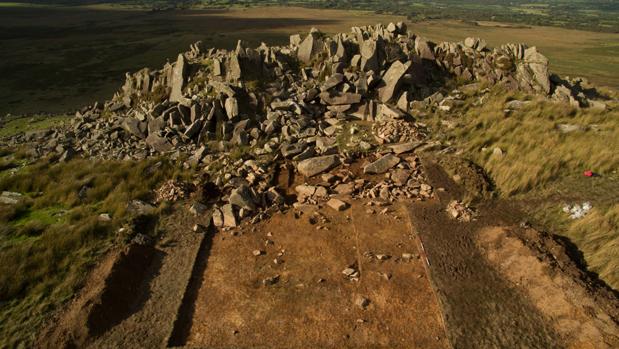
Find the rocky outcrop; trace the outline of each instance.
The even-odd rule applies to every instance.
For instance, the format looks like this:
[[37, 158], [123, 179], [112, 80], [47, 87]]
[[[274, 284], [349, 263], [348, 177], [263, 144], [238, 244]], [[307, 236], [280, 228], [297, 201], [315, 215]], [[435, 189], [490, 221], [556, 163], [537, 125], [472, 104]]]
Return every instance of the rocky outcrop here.
[[[462, 91], [479, 91], [482, 82], [542, 95], [574, 106], [604, 108], [603, 102], [591, 102], [577, 80], [566, 81], [550, 76], [547, 59], [532, 46], [509, 44], [492, 49], [482, 39], [469, 38], [457, 43], [434, 43], [408, 31], [403, 23], [352, 28], [351, 32], [327, 36], [313, 28], [307, 36], [292, 35], [289, 45], [249, 47], [240, 40], [234, 50], [204, 49], [196, 43], [172, 64], [168, 63], [158, 70], [146, 69], [127, 75], [124, 85], [109, 101], [88, 106], [78, 111], [69, 126], [44, 133], [31, 133], [14, 136], [9, 143], [35, 142], [37, 155], [54, 154], [56, 160], [63, 161], [75, 156], [137, 160], [157, 156], [169, 156], [208, 173], [218, 192], [213, 213], [213, 222], [220, 227], [232, 227], [249, 218], [259, 220], [272, 209], [286, 204], [286, 197], [274, 183], [275, 170], [296, 172], [309, 181], [321, 175], [322, 184], [299, 186], [299, 201], [312, 204], [323, 202], [333, 195], [345, 195], [392, 201], [399, 198], [422, 199], [433, 196], [433, 189], [426, 184], [417, 158], [409, 153], [437, 146], [427, 141], [427, 127], [414, 119], [425, 110], [438, 113], [450, 113], [465, 104]], [[359, 160], [367, 162], [363, 172], [373, 179], [356, 178], [348, 168], [351, 163]], [[509, 102], [505, 110], [523, 107]]]

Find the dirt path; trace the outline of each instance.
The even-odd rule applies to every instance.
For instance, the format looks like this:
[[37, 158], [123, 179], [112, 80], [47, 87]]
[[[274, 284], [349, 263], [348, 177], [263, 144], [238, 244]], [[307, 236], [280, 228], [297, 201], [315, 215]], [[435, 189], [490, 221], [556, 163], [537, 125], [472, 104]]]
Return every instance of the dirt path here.
[[[448, 348], [437, 302], [425, 273], [416, 242], [410, 231], [405, 210], [383, 214], [366, 212], [367, 207], [358, 202], [340, 214], [329, 208], [274, 215], [269, 221], [230, 233], [219, 233], [214, 240], [196, 300], [190, 330], [185, 344], [189, 347], [226, 348], [233, 347], [270, 348], [360, 348], [378, 347], [399, 348]], [[359, 273], [358, 280], [346, 276], [341, 272], [349, 266]], [[263, 280], [277, 276], [279, 280], [271, 285], [264, 285]], [[361, 298], [367, 299], [368, 303], [364, 310], [358, 303]], [[265, 251], [260, 256], [254, 256], [253, 250]], [[391, 257], [381, 261], [377, 256], [383, 254]]]
[[[437, 200], [414, 204], [410, 209], [413, 225], [422, 240], [430, 262], [431, 277], [444, 309], [450, 341], [455, 348], [553, 348], [558, 347], [609, 348], [616, 344], [617, 324], [604, 312], [617, 306], [617, 300], [611, 295], [603, 300], [600, 296], [599, 303], [606, 303], [607, 307], [598, 307], [593, 299], [601, 292], [572, 280], [579, 271], [574, 265], [571, 271], [552, 271], [549, 260], [544, 261], [541, 266], [526, 258], [534, 254], [522, 244], [520, 251], [525, 255], [518, 263], [508, 263], [509, 258], [514, 258], [514, 254], [504, 244], [505, 234], [499, 235], [495, 227], [518, 227], [519, 215], [516, 210], [500, 202], [488, 202], [478, 207], [479, 217], [473, 222], [465, 223], [450, 219], [444, 209], [451, 199], [461, 197], [462, 193], [440, 168], [427, 161], [426, 167], [433, 186], [445, 188]], [[536, 278], [543, 281], [544, 286], [522, 276], [535, 271]], [[569, 260], [564, 253], [555, 248], [548, 255]], [[552, 300], [543, 296], [544, 292], [561, 298]], [[585, 307], [595, 314], [584, 315]], [[587, 331], [576, 336], [571, 331]], [[584, 320], [583, 326], [576, 325]]]

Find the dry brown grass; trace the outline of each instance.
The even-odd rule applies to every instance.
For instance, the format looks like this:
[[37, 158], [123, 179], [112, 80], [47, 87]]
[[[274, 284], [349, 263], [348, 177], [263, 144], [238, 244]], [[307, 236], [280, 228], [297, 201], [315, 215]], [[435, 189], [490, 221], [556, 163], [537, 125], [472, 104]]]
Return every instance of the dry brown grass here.
[[[587, 109], [576, 109], [566, 105], [531, 97], [508, 94], [496, 89], [481, 106], [469, 106], [464, 109], [454, 128], [446, 131], [447, 139], [465, 151], [465, 153], [489, 172], [501, 192], [508, 196], [540, 188], [552, 181], [590, 169], [602, 175], [609, 174], [619, 166], [619, 159], [616, 155], [616, 149], [619, 149], [619, 114], [618, 110], [606, 111], [598, 111]], [[517, 98], [530, 98], [534, 102], [522, 110], [516, 111], [507, 116], [504, 111], [505, 102]], [[585, 131], [577, 131], [565, 134], [560, 132], [557, 127], [560, 124], [579, 125], [589, 129]], [[503, 156], [493, 155], [493, 150], [496, 146], [502, 150]], [[435, 127], [439, 127], [440, 120], [435, 119]]]
[[615, 289], [619, 289], [619, 204], [616, 204], [608, 209], [593, 208], [589, 214], [582, 218], [573, 222], [565, 233], [585, 254], [586, 261], [590, 269], [595, 272]]

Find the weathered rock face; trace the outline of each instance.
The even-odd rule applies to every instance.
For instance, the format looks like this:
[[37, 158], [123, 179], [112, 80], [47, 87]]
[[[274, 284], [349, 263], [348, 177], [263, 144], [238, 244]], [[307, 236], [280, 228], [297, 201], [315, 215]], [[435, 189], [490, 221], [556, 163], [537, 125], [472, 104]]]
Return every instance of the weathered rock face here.
[[242, 185], [232, 191], [230, 195], [229, 202], [233, 205], [253, 212], [256, 208], [254, 201], [254, 196], [250, 188], [246, 185]]
[[364, 40], [360, 45], [360, 52], [361, 56], [360, 67], [362, 71], [372, 71], [376, 72], [380, 70], [379, 53], [379, 48], [380, 42], [372, 39]]
[[239, 115], [239, 111], [238, 100], [234, 97], [228, 97], [225, 102], [225, 109], [228, 119], [233, 119], [237, 116]]
[[524, 57], [524, 62], [531, 73], [534, 81], [537, 85], [533, 84], [534, 88], [538, 86], [540, 90], [546, 94], [550, 93], [551, 88], [548, 69], [548, 59], [537, 51], [536, 47], [532, 47], [525, 50]]
[[158, 152], [164, 153], [169, 151], [173, 149], [172, 143], [171, 145], [166, 138], [159, 136], [155, 133], [151, 133], [146, 139], [146, 143], [152, 148]]
[[232, 53], [230, 56], [229, 61], [229, 65], [227, 70], [228, 72], [228, 78], [231, 80], [240, 80], [243, 75], [242, 68], [239, 59], [239, 55], [236, 53]]
[[322, 49], [322, 42], [319, 37], [319, 33], [312, 31], [303, 41], [299, 46], [297, 56], [300, 61], [306, 64], [311, 64], [312, 60]]

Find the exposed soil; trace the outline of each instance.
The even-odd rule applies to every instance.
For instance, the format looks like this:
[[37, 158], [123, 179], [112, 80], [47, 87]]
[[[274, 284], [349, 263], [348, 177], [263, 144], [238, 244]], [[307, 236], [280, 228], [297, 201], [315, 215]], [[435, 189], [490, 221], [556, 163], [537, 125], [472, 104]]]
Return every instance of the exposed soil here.
[[[493, 234], [495, 227], [517, 227], [522, 217], [521, 213], [509, 203], [498, 201], [485, 201], [477, 207], [478, 215], [477, 220], [466, 224], [449, 218], [444, 208], [450, 200], [462, 198], [465, 194], [440, 167], [429, 161], [425, 162], [428, 175], [434, 187], [446, 189], [438, 192], [438, 200], [414, 204], [410, 210], [413, 223], [428, 255], [432, 281], [439, 295], [445, 315], [450, 341], [455, 348], [508, 348], [516, 347], [539, 348], [568, 347], [606, 347], [616, 345], [614, 336], [618, 328], [616, 321], [617, 298], [605, 288], [592, 282], [579, 282], [574, 280], [586, 277], [570, 259], [566, 252], [556, 248], [549, 250], [550, 244], [538, 244], [539, 252], [557, 254], [566, 268], [554, 270], [560, 277], [550, 277], [546, 272], [552, 262], [536, 258], [538, 264], [527, 258], [534, 255], [533, 246], [518, 245], [513, 242], [505, 241], [505, 234]], [[551, 292], [571, 301], [563, 310], [556, 310], [553, 303], [544, 292]], [[512, 254], [513, 250], [517, 250], [523, 255], [519, 263], [505, 263]], [[539, 273], [530, 275], [531, 279], [518, 280], [535, 267]], [[588, 332], [570, 335], [568, 331], [581, 329]], [[538, 283], [536, 277], [543, 279], [543, 287], [530, 287]], [[602, 333], [609, 338], [596, 339], [594, 335]], [[579, 327], [574, 325], [585, 319], [589, 322]], [[595, 309], [593, 316], [582, 309]], [[598, 305], [593, 308], [591, 299], [597, 299]], [[577, 313], [566, 309], [580, 309]]]
[[[87, 286], [54, 326], [43, 335], [39, 347], [80, 347], [113, 348], [122, 347], [299, 348], [619, 348], [619, 306], [618, 295], [583, 269], [568, 241], [519, 225], [524, 216], [514, 203], [486, 198], [489, 184], [482, 172], [460, 161], [449, 165], [450, 173], [460, 175], [460, 186], [437, 164], [427, 159], [423, 165], [438, 197], [424, 202], [404, 203], [381, 207], [363, 205], [365, 201], [342, 198], [352, 206], [341, 213], [325, 206], [302, 205], [257, 224], [246, 223], [233, 230], [200, 234], [190, 230], [194, 223], [206, 224], [210, 216], [194, 217], [181, 207], [161, 222], [167, 237], [153, 247], [131, 245], [125, 252], [110, 255], [92, 274]], [[467, 223], [452, 219], [444, 210], [450, 200], [476, 197], [476, 219]], [[302, 180], [283, 167], [274, 178], [290, 200], [294, 200], [294, 186]], [[360, 177], [360, 164], [353, 164], [345, 168]], [[342, 272], [350, 267], [359, 275], [347, 276]]]
[[[511, 283], [524, 291], [537, 310], [545, 316], [568, 348], [619, 348], [619, 329], [611, 316], [617, 316], [617, 303], [592, 289], [587, 289], [579, 282], [541, 258], [520, 239], [515, 231], [500, 227], [483, 229], [478, 235], [478, 243], [488, 261]], [[527, 236], [540, 237], [539, 232], [531, 230], [523, 232]]]
[[148, 267], [152, 264], [158, 265], [162, 256], [154, 247], [133, 244], [120, 251], [111, 252], [97, 267], [91, 274], [87, 283], [80, 296], [69, 307], [67, 312], [60, 317], [59, 321], [47, 329], [38, 346], [52, 348], [67, 348], [82, 347], [87, 344], [89, 340], [105, 332], [128, 316], [140, 306], [145, 300], [146, 296], [142, 290], [147, 289], [152, 275]]
[[[225, 348], [234, 347], [271, 348], [358, 348], [377, 347], [400, 348], [448, 348], [437, 302], [426, 275], [417, 242], [411, 234], [403, 206], [387, 215], [366, 213], [367, 208], [356, 201], [352, 207], [341, 213], [328, 208], [315, 209], [278, 214], [268, 221], [228, 233], [219, 233], [214, 240], [197, 299], [189, 336], [185, 344], [191, 347]], [[360, 272], [359, 281], [352, 281], [341, 272], [349, 266]], [[365, 310], [355, 303], [359, 297], [366, 297], [370, 302]], [[278, 275], [280, 280], [272, 285], [264, 285], [263, 280]], [[381, 261], [376, 258], [378, 254], [390, 255], [389, 259]], [[401, 259], [404, 252], [416, 256], [409, 260]], [[253, 250], [265, 251], [261, 256], [253, 256]], [[329, 229], [318, 230], [319, 225]]]
[[192, 272], [194, 261], [203, 242], [213, 235], [207, 233], [195, 233], [190, 228], [196, 223], [204, 223], [205, 217], [198, 219], [190, 215], [186, 209], [178, 208], [159, 225], [166, 231], [166, 238], [153, 246], [148, 246], [133, 244], [121, 253], [111, 253], [92, 273], [89, 280], [78, 296], [57, 319], [41, 337], [37, 346], [48, 348], [77, 348], [90, 347], [97, 348], [160, 347], [165, 345], [169, 338]]

